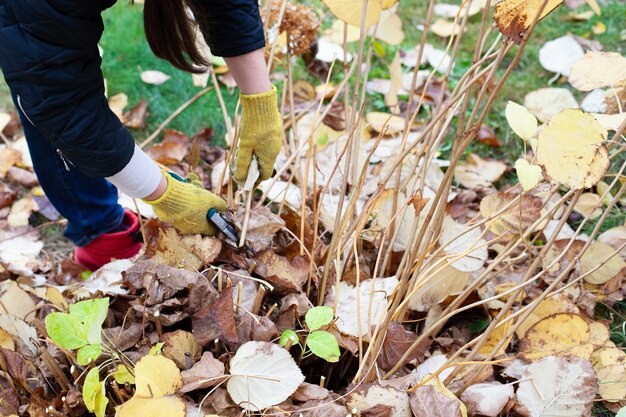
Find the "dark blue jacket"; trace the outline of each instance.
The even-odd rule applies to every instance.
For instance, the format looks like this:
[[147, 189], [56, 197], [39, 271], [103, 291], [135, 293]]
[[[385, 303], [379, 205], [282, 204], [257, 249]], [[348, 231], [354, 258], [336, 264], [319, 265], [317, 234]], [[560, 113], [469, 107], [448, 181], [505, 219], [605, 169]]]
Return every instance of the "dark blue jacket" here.
[[[120, 171], [128, 162], [133, 154], [134, 140], [109, 108], [104, 93], [104, 83], [100, 67], [101, 61], [97, 46], [103, 32], [102, 11], [112, 6], [116, 0], [0, 0], [0, 67], [20, 109], [30, 122], [44, 135], [73, 163], [88, 175], [96, 177], [110, 176]], [[202, 30], [213, 54], [227, 57], [240, 55], [262, 48], [265, 44], [262, 24], [256, 0], [193, 0], [197, 9], [201, 11]]]

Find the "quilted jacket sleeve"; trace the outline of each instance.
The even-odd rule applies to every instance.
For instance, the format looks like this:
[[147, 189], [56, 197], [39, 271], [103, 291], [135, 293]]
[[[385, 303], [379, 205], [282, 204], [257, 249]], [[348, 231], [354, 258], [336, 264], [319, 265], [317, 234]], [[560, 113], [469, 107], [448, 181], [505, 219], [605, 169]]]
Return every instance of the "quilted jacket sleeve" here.
[[263, 27], [258, 4], [256, 0], [191, 0], [196, 12], [196, 18], [199, 23], [206, 41], [215, 56], [232, 57], [248, 53], [264, 47], [265, 41]]

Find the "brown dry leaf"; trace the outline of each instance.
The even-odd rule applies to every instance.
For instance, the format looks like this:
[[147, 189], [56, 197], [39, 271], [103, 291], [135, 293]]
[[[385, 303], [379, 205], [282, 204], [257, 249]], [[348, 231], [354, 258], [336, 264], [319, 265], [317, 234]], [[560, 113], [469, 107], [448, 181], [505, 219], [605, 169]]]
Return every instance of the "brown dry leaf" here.
[[143, 97], [138, 104], [132, 107], [131, 110], [125, 113], [124, 114], [125, 121], [124, 126], [135, 129], [141, 129], [145, 128], [146, 119], [147, 113], [148, 103]]
[[429, 30], [438, 36], [446, 38], [452, 36], [458, 36], [461, 32], [461, 26], [457, 23], [443, 19], [438, 19], [429, 26]]
[[460, 271], [445, 261], [437, 263], [443, 258], [433, 258], [422, 269], [428, 272], [419, 276], [415, 281], [414, 285], [420, 287], [411, 297], [408, 305], [410, 309], [417, 311], [427, 312], [434, 306], [440, 303], [450, 296], [458, 295], [465, 287], [470, 278], [470, 272], [466, 272]]
[[[364, 0], [323, 0], [326, 5], [337, 18], [353, 26], [361, 27], [362, 15], [364, 4]], [[382, 9], [382, 3], [378, 0], [368, 1], [364, 23], [364, 27], [367, 28], [373, 25], [379, 21], [380, 16]]]
[[584, 279], [588, 283], [598, 285], [603, 284], [610, 280], [622, 271], [626, 267], [626, 263], [617, 251], [610, 246], [601, 242], [593, 242], [587, 249], [580, 259], [582, 270], [582, 274], [587, 274]]
[[394, 135], [404, 130], [404, 125], [405, 121], [404, 118], [398, 116], [380, 112], [371, 112], [366, 115], [366, 120], [374, 131], [381, 133], [384, 135]]
[[569, 81], [572, 86], [581, 91], [590, 91], [594, 89], [610, 86], [616, 87], [622, 85], [626, 82], [626, 58], [616, 52], [588, 51], [584, 56], [576, 61], [572, 66]]
[[592, 219], [599, 217], [603, 213], [601, 199], [599, 195], [595, 193], [588, 192], [580, 195], [578, 200], [575, 205], [573, 210], [578, 213], [585, 217]]
[[211, 352], [207, 351], [202, 354], [201, 359], [190, 369], [181, 371], [183, 383], [182, 387], [177, 391], [183, 393], [184, 393], [217, 385], [222, 380], [219, 377], [223, 376], [225, 371], [225, 367], [223, 363], [216, 359]]
[[162, 335], [163, 347], [163, 355], [168, 358], [174, 361], [179, 368], [183, 370], [191, 368], [200, 358], [202, 349], [192, 333], [181, 330], [175, 330], [177, 331], [165, 333]]
[[521, 358], [528, 361], [533, 361], [550, 356], [562, 356], [577, 357], [588, 359], [593, 351], [595, 346], [589, 343], [590, 335], [590, 330], [589, 326], [581, 316], [570, 313], [557, 313], [542, 319], [529, 329], [520, 343], [519, 353]]
[[577, 101], [569, 90], [565, 88], [543, 88], [531, 92], [526, 95], [524, 99], [524, 104], [541, 122], [546, 123], [550, 121], [553, 117], [564, 109], [575, 108], [579, 108]]
[[[246, 242], [251, 249], [258, 251], [270, 247], [273, 239], [276, 233], [285, 227], [285, 221], [275, 214], [266, 206], [249, 209], [249, 216], [245, 236]], [[233, 217], [233, 222], [242, 230], [246, 213], [244, 209], [240, 207]]]
[[220, 340], [231, 346], [237, 345], [239, 341], [238, 335], [234, 318], [233, 291], [233, 286], [225, 287], [217, 300], [195, 313], [192, 317], [192, 325], [193, 333], [196, 339], [201, 346], [205, 346], [216, 339]]
[[621, 349], [614, 347], [603, 348], [596, 351], [592, 354], [591, 358], [598, 381], [599, 395], [606, 401], [612, 402], [623, 401], [626, 396], [626, 355]]
[[542, 9], [544, 2], [543, 0], [504, 0], [496, 4], [494, 18], [498, 27], [504, 36], [512, 40], [517, 43], [521, 43], [534, 20], [538, 17], [538, 21], [543, 18], [563, 2], [563, 0], [548, 0], [544, 8]]
[[154, 259], [159, 263], [170, 266], [194, 270], [200, 270], [203, 266], [215, 261], [221, 250], [222, 244], [219, 239], [212, 237], [204, 237], [200, 235], [188, 235], [182, 236], [173, 228], [169, 228], [164, 231], [160, 228], [157, 243], [156, 241], [155, 247]]
[[[539, 197], [523, 194], [518, 202], [513, 204], [507, 209], [489, 222], [487, 227], [495, 234], [500, 236], [511, 235], [518, 235], [524, 233], [535, 221], [539, 219], [542, 206], [542, 202]], [[480, 203], [480, 211], [482, 216], [486, 218], [493, 216], [519, 196], [505, 191], [487, 195]]]
[[523, 405], [532, 417], [550, 416], [561, 417], [578, 417], [591, 415], [592, 402], [595, 397], [597, 390], [596, 380], [592, 366], [587, 360], [576, 358], [569, 360], [561, 357], [549, 356], [530, 365], [522, 375], [517, 392], [518, 401]]
[[7, 184], [0, 183], [0, 209], [10, 206], [15, 200], [18, 196], [19, 192], [10, 188]]
[[255, 271], [256, 273], [276, 286], [276, 291], [284, 293], [301, 291], [303, 286], [307, 281], [309, 274], [309, 263], [303, 256], [297, 256], [290, 260], [288, 258], [278, 255], [269, 249], [256, 254], [255, 259], [257, 266]]
[[[395, 322], [391, 322], [386, 332], [381, 351], [377, 359], [377, 363], [383, 370], [388, 371], [394, 367], [398, 363], [400, 359], [417, 338], [417, 333], [407, 330], [401, 323]], [[412, 354], [406, 359], [410, 361], [418, 357], [425, 349], [413, 349]]]
[[164, 136], [161, 142], [153, 146], [147, 151], [148, 155], [158, 162], [164, 165], [172, 165], [181, 162], [187, 154], [191, 145], [189, 137], [183, 133], [172, 129], [165, 129]]
[[326, 389], [317, 385], [312, 384], [305, 382], [303, 382], [294, 393], [291, 397], [292, 398], [297, 401], [306, 402], [304, 401], [318, 400], [322, 400], [326, 398], [330, 395], [330, 392]]
[[484, 159], [473, 153], [467, 156], [467, 162], [462, 162], [458, 164], [455, 173], [455, 178], [460, 184], [469, 189], [480, 187], [489, 187], [505, 173], [508, 167], [506, 164], [500, 161]]
[[528, 317], [516, 330], [516, 334], [520, 339], [523, 338], [526, 333], [530, 328], [543, 319], [557, 313], [568, 313], [579, 314], [579, 309], [567, 297], [561, 294], [557, 294], [546, 298], [539, 303]]
[[414, 391], [410, 393], [410, 404], [414, 417], [466, 417], [467, 415], [464, 404], [453, 395], [451, 397], [441, 392], [435, 385], [428, 384], [419, 387]]

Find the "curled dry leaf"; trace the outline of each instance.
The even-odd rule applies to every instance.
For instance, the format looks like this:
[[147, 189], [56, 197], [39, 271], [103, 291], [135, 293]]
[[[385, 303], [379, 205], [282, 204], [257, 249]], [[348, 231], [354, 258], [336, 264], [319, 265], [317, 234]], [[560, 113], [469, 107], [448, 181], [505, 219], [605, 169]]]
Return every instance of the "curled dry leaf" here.
[[164, 165], [172, 165], [180, 162], [187, 154], [191, 145], [189, 137], [182, 132], [171, 129], [167, 129], [164, 133], [163, 140], [159, 143], [154, 145], [147, 151], [148, 155], [158, 162]]
[[565, 0], [548, 0], [543, 8], [544, 0], [504, 0], [496, 4], [494, 18], [498, 27], [503, 35], [517, 43], [521, 43], [525, 37], [529, 28], [536, 19], [539, 20], [543, 18], [563, 2]]
[[508, 167], [506, 164], [500, 161], [484, 159], [475, 154], [470, 154], [467, 159], [467, 162], [463, 162], [458, 164], [455, 171], [455, 178], [460, 184], [469, 189], [480, 187], [489, 187], [505, 173]]
[[225, 371], [225, 367], [223, 363], [214, 358], [212, 353], [206, 350], [202, 355], [201, 359], [188, 370], [183, 370], [181, 373], [183, 385], [177, 392], [185, 393], [217, 385], [222, 380], [219, 377], [223, 376]]
[[597, 88], [608, 87], [617, 87], [626, 83], [626, 58], [616, 52], [588, 51], [585, 55], [574, 62], [572, 66], [569, 81], [572, 86], [581, 91], [590, 91]]
[[45, 244], [39, 238], [38, 234], [34, 231], [31, 233], [18, 235], [13, 237], [0, 232], [0, 261], [7, 270], [19, 275], [32, 276], [34, 271], [38, 270], [39, 262], [38, 257]]
[[147, 113], [148, 103], [143, 97], [132, 109], [124, 114], [124, 120], [125, 118], [124, 126], [135, 129], [141, 129], [145, 128], [146, 119]]
[[169, 228], [165, 230], [160, 229], [158, 239], [155, 246], [155, 252], [154, 257], [160, 264], [194, 270], [201, 270], [203, 266], [207, 265], [216, 259], [220, 252], [222, 247], [222, 242], [217, 238], [198, 235], [188, 235], [182, 236], [173, 228]]
[[115, 115], [119, 118], [123, 124], [125, 120], [124, 115], [124, 110], [128, 104], [128, 98], [126, 94], [122, 92], [117, 94], [113, 96], [108, 99], [109, 106]]
[[572, 36], [566, 35], [565, 36], [546, 42], [539, 51], [539, 61], [542, 67], [549, 71], [566, 76], [570, 75], [570, 69], [574, 62], [584, 56], [584, 51], [578, 42]]
[[626, 267], [626, 263], [617, 251], [610, 246], [601, 242], [593, 242], [587, 249], [580, 259], [582, 267], [582, 274], [586, 274], [584, 279], [587, 283], [598, 285], [606, 283], [622, 271]]
[[293, 394], [304, 380], [304, 376], [287, 350], [274, 343], [250, 341], [242, 345], [237, 351], [230, 362], [230, 370], [231, 376], [227, 384], [227, 389], [233, 401], [241, 407], [249, 411], [258, 411], [279, 404]]
[[[417, 334], [415, 332], [407, 330], [401, 323], [396, 322], [392, 322], [387, 329], [380, 354], [377, 359], [377, 363], [383, 370], [388, 371], [395, 366], [417, 338]], [[407, 359], [410, 361], [422, 354], [424, 349], [417, 348], [413, 352]]]
[[534, 361], [549, 356], [559, 356], [576, 357], [588, 359], [595, 348], [590, 342], [590, 328], [586, 321], [579, 315], [570, 313], [557, 313], [540, 320], [527, 331], [524, 337], [520, 342], [520, 357], [528, 361]]
[[549, 356], [530, 365], [522, 375], [517, 392], [518, 401], [527, 409], [530, 417], [554, 416], [559, 417], [579, 417], [590, 415], [592, 403], [597, 391], [597, 386], [594, 371], [591, 365], [587, 360], [576, 358], [570, 360], [554, 356]]

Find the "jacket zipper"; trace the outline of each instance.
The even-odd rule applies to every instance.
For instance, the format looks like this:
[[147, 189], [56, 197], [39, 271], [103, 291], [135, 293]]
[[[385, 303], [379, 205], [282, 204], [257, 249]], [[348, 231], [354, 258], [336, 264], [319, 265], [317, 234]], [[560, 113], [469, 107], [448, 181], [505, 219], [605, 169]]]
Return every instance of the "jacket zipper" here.
[[57, 153], [61, 159], [65, 167], [66, 171], [70, 171], [70, 166], [69, 168], [68, 161], [70, 165], [74, 166], [74, 165], [69, 159], [68, 160], [60, 149], [56, 149]]
[[17, 95], [17, 102], [19, 107], [26, 118], [31, 124], [31, 125], [35, 126], [35, 125], [29, 117], [25, 111], [22, 105], [21, 100], [21, 96], [19, 95]]

